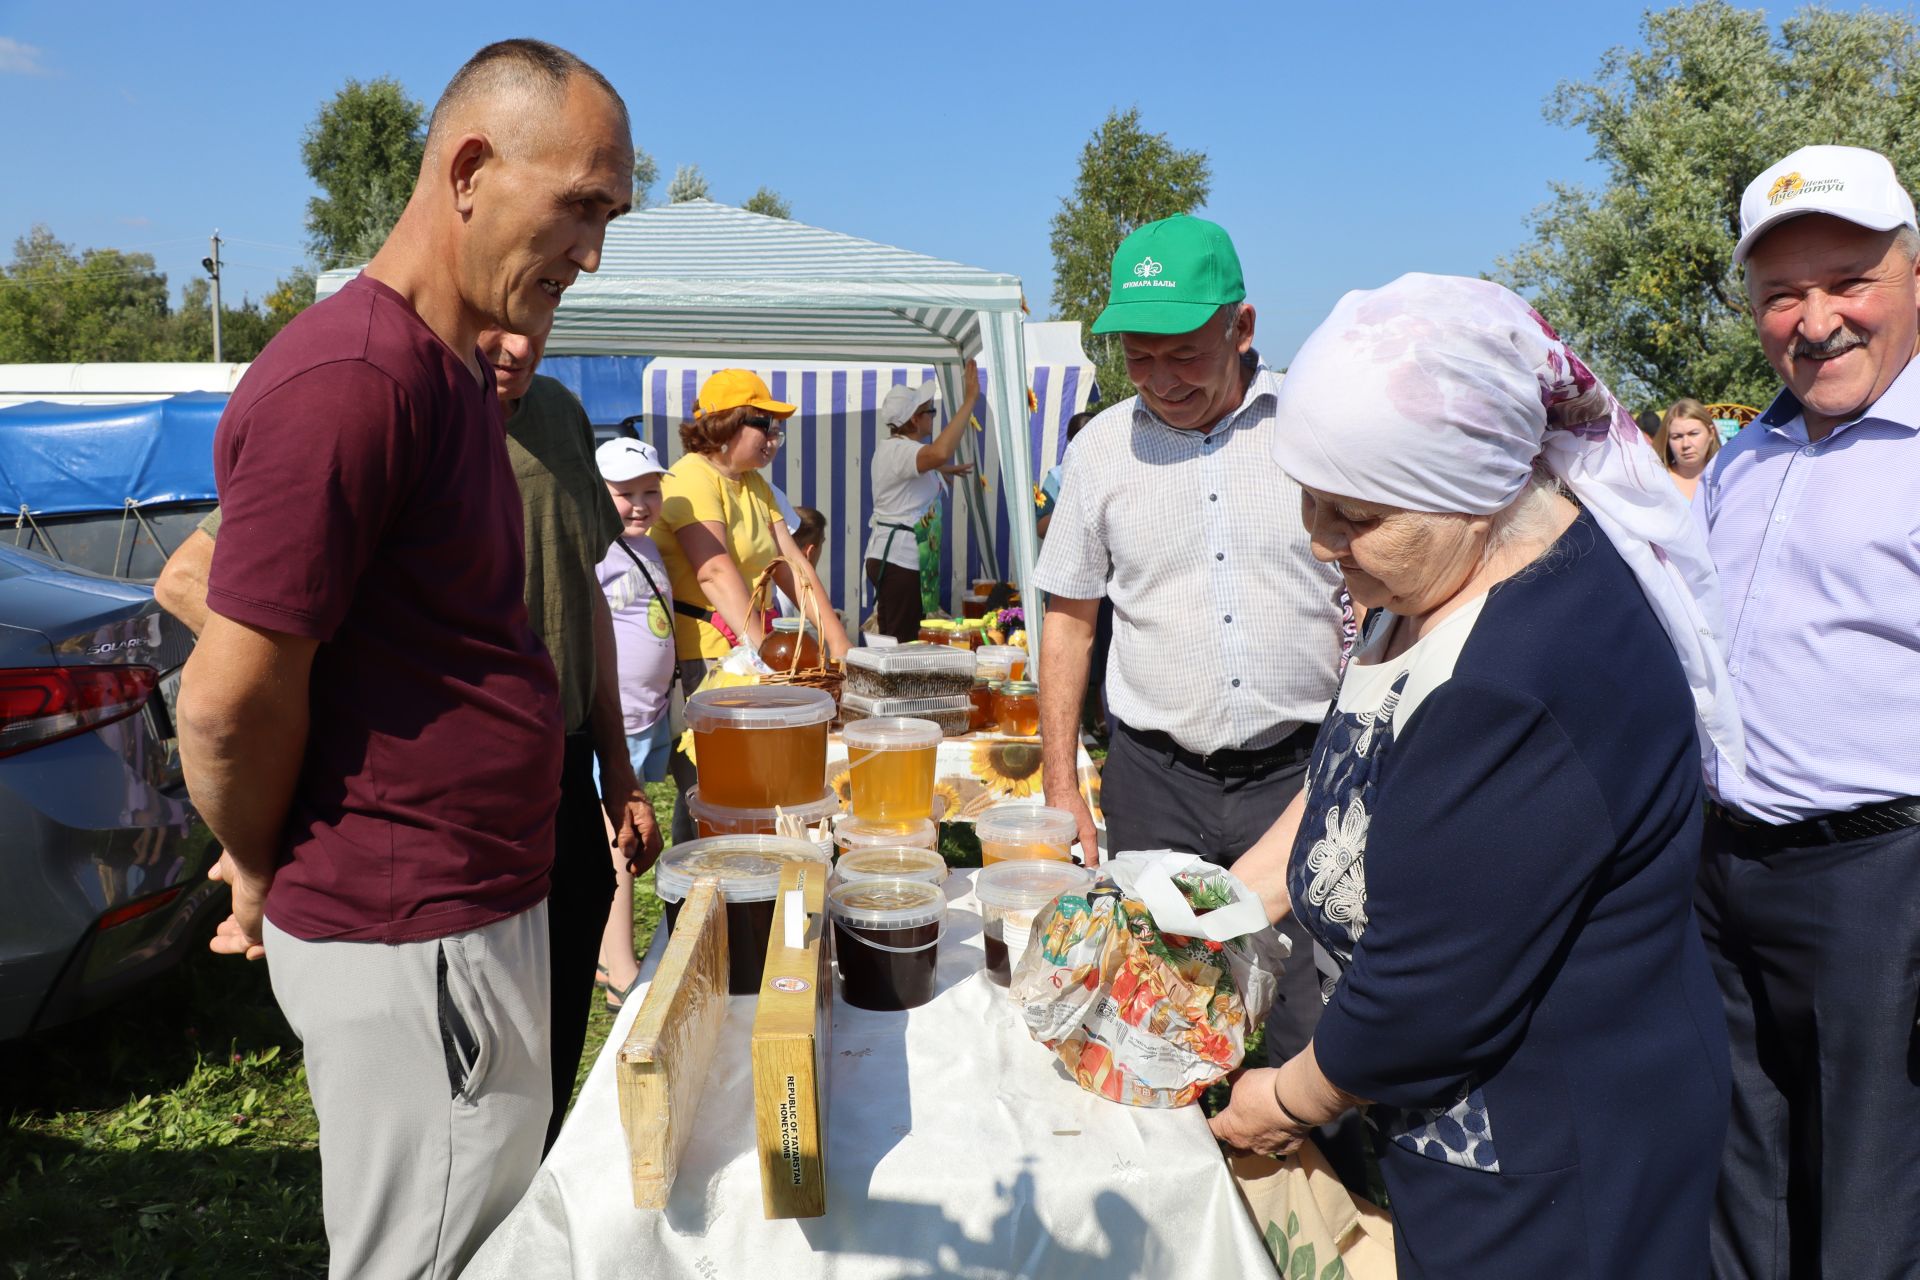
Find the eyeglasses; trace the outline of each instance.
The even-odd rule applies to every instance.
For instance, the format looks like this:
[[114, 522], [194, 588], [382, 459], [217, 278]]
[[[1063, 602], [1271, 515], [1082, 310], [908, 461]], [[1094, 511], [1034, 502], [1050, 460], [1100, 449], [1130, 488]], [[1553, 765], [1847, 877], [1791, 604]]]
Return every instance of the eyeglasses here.
[[784, 436], [786, 429], [785, 424], [764, 416], [742, 418], [742, 426], [755, 428], [766, 434], [771, 438], [779, 438]]

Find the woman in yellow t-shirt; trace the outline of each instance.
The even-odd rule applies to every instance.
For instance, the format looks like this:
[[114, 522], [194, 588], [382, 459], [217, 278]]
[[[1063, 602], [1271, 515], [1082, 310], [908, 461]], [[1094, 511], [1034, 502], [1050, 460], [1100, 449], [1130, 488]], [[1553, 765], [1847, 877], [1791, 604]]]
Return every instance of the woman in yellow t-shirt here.
[[[804, 582], [824, 605], [828, 598], [811, 563], [795, 543], [759, 470], [773, 460], [795, 406], [775, 400], [763, 380], [748, 370], [730, 369], [715, 373], [702, 386], [693, 418], [679, 427], [684, 454], [662, 479], [662, 514], [652, 533], [670, 574], [675, 603], [676, 657], [683, 663], [702, 663], [697, 672], [682, 671], [688, 688], [697, 687], [705, 662], [726, 657], [736, 641], [758, 650], [766, 632], [766, 618], [748, 609], [751, 585], [778, 555], [789, 561], [775, 570], [776, 583], [794, 600], [801, 600]], [[851, 644], [839, 618], [828, 606], [822, 610], [823, 639], [831, 656], [838, 660]]]

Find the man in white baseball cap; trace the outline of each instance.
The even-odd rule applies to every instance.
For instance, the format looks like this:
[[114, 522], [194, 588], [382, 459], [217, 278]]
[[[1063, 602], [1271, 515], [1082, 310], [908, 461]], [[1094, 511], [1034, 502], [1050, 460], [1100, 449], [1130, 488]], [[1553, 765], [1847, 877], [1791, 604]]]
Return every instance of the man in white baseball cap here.
[[876, 593], [879, 631], [903, 643], [914, 641], [922, 614], [920, 545], [923, 527], [932, 546], [937, 547], [937, 530], [926, 519], [937, 519], [937, 503], [944, 485], [940, 477], [970, 474], [971, 464], [953, 464], [954, 454], [971, 418], [979, 388], [977, 366], [970, 360], [965, 366], [961, 399], [945, 426], [935, 434], [934, 382], [895, 386], [887, 392], [880, 407], [880, 425], [890, 434], [875, 446], [869, 469], [874, 508], [865, 553], [866, 574]]
[[1733, 1107], [1712, 1230], [1713, 1273], [1722, 1280], [1912, 1276], [1920, 1253], [1920, 1168], [1910, 1149], [1920, 1125], [1920, 1040], [1915, 1030], [1920, 974], [1920, 753], [1912, 739], [1920, 718], [1920, 464], [1920, 235], [1913, 202], [1886, 157], [1857, 147], [1808, 146], [1766, 170], [1744, 192], [1738, 247], [1760, 343], [1786, 388], [1718, 456], [1698, 491], [1724, 593], [1726, 649], [1747, 747], [1744, 773], [1715, 755], [1707, 765], [1710, 796], [1696, 904], [1731, 1030]]

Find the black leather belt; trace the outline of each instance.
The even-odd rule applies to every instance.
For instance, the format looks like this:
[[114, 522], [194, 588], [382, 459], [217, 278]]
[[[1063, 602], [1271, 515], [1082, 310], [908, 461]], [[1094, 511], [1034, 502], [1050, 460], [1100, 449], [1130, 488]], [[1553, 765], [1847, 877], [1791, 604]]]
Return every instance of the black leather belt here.
[[1709, 817], [1731, 829], [1748, 847], [1763, 851], [1844, 843], [1868, 838], [1920, 825], [1920, 797], [1907, 797], [1786, 824], [1772, 824], [1709, 800], [1706, 807]]
[[1146, 749], [1169, 756], [1173, 760], [1195, 770], [1226, 778], [1255, 776], [1303, 762], [1310, 753], [1319, 729], [1317, 724], [1305, 724], [1274, 745], [1256, 750], [1222, 750], [1204, 754], [1193, 752], [1183, 747], [1163, 731], [1138, 730], [1120, 723], [1117, 728]]

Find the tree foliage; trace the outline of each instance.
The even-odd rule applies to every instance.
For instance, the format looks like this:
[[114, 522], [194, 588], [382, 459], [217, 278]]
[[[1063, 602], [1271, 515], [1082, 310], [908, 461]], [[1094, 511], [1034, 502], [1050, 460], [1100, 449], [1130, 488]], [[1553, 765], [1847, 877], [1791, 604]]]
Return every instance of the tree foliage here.
[[652, 189], [659, 180], [659, 168], [657, 160], [642, 148], [636, 146], [634, 153], [632, 199], [634, 210], [644, 209], [652, 202]]
[[766, 216], [783, 219], [791, 219], [792, 211], [790, 203], [776, 191], [762, 184], [741, 206], [745, 210]]
[[1562, 83], [1546, 105], [1550, 121], [1587, 131], [1606, 178], [1599, 190], [1558, 183], [1532, 221], [1534, 241], [1498, 263], [1495, 276], [1525, 294], [1629, 404], [1658, 404], [1682, 396], [1764, 405], [1777, 383], [1755, 338], [1741, 274], [1732, 263], [1742, 191], [1755, 175], [1799, 146], [1819, 143], [1867, 146], [1888, 155], [1910, 190], [1920, 175], [1920, 31], [1907, 16], [1867, 10], [1842, 14], [1810, 6], [1772, 30], [1763, 11], [1737, 9], [1723, 0], [1703, 1], [1645, 15], [1642, 48], [1610, 50], [1591, 81]]
[[309, 199], [306, 222], [311, 253], [322, 268], [358, 264], [371, 258], [399, 218], [416, 182], [424, 147], [426, 112], [422, 104], [410, 98], [397, 80], [385, 76], [364, 83], [352, 79], [320, 109], [302, 138], [301, 156], [308, 173], [323, 194]]
[[695, 200], [710, 199], [709, 182], [696, 163], [677, 166], [675, 174], [668, 187], [667, 193], [668, 203], [674, 204]]
[[1054, 259], [1053, 308], [1060, 318], [1082, 322], [1084, 346], [1095, 363], [1102, 392], [1110, 400], [1129, 393], [1123, 359], [1116, 339], [1090, 335], [1090, 325], [1107, 303], [1112, 256], [1125, 236], [1147, 222], [1192, 211], [1204, 204], [1210, 188], [1211, 166], [1204, 151], [1176, 149], [1163, 134], [1145, 131], [1137, 107], [1112, 111], [1083, 148], [1072, 195], [1063, 199], [1051, 223], [1051, 246]]
[[[171, 309], [166, 275], [157, 271], [151, 255], [95, 248], [77, 253], [41, 225], [15, 243], [12, 263], [0, 271], [0, 362], [201, 361], [212, 360], [210, 281], [197, 277], [187, 283], [180, 308]], [[299, 308], [289, 299], [276, 300], [281, 290], [298, 290], [298, 276], [282, 283], [265, 307], [244, 298], [239, 306], [222, 305], [223, 357], [232, 361], [250, 361]], [[312, 300], [311, 276], [306, 277], [305, 302]]]

